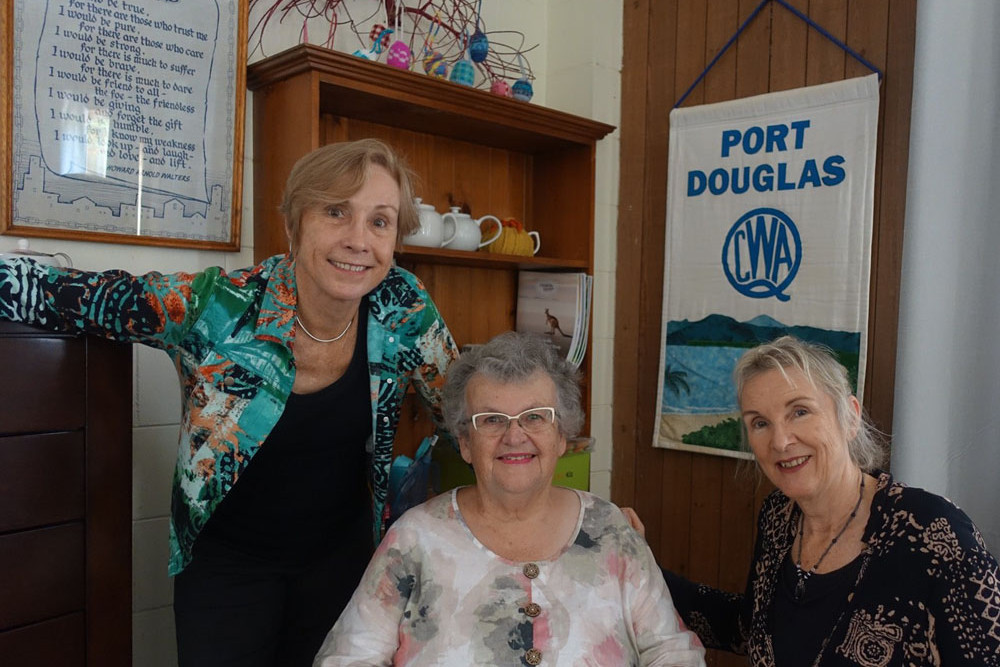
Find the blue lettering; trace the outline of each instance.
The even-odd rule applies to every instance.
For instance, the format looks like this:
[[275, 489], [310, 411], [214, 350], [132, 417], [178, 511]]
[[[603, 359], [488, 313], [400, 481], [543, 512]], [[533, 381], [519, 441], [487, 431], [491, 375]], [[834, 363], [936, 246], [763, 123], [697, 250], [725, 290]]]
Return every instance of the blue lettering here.
[[786, 140], [791, 132], [794, 136], [794, 149], [799, 150], [803, 148], [805, 131], [810, 125], [810, 120], [799, 120], [788, 124], [778, 124], [766, 126], [766, 130], [759, 126], [751, 126], [743, 132], [733, 129], [723, 131], [721, 138], [721, 158], [729, 157], [733, 148], [742, 143], [743, 153], [750, 155], [755, 154], [763, 148], [766, 153], [778, 151], [783, 152], [789, 150]]
[[796, 188], [796, 184], [787, 180], [787, 163], [778, 163], [778, 190], [784, 191], [785, 190], [792, 190]]
[[785, 143], [785, 138], [788, 133], [788, 126], [784, 125], [769, 125], [767, 128], [767, 146], [765, 150], [769, 153], [775, 150], [783, 151], [787, 150]]
[[772, 217], [770, 234], [766, 227], [766, 219], [764, 215], [757, 215], [756, 220], [756, 231], [749, 218], [745, 223], [745, 227], [750, 267], [750, 273], [755, 279], [758, 275], [758, 261], [763, 258], [764, 266], [764, 276], [770, 275], [772, 259], [774, 252], [775, 233], [778, 223], [777, 217]]
[[746, 239], [746, 233], [741, 230], [735, 230], [732, 235], [733, 239], [733, 257], [736, 279], [740, 283], [744, 283], [748, 281], [750, 277], [749, 273], [742, 270], [740, 261], [741, 255], [739, 247], [740, 245], [739, 238]]
[[764, 146], [764, 131], [759, 127], [755, 126], [750, 128], [744, 133], [743, 142], [743, 148], [744, 152], [751, 155], [756, 153]]
[[[775, 284], [779, 284], [779, 269], [782, 265], [786, 267], [786, 273], [791, 271], [793, 266], [793, 261], [792, 252], [788, 240], [787, 230], [785, 225], [781, 225], [778, 229], [778, 234], [775, 246], [775, 251], [770, 281]], [[777, 217], [773, 220], [777, 223]]]
[[795, 132], [795, 138], [794, 147], [797, 151], [803, 147], [804, 137], [804, 130], [810, 126], [810, 120], [799, 120], [791, 123], [790, 125]]
[[712, 194], [717, 195], [723, 194], [728, 188], [729, 175], [725, 169], [717, 168], [710, 173], [708, 187]]
[[823, 170], [828, 175], [822, 178], [824, 185], [831, 186], [837, 185], [844, 181], [846, 175], [844, 170], [841, 165], [845, 162], [845, 158], [840, 155], [834, 155], [827, 158], [823, 164]]
[[[734, 194], [743, 194], [750, 188], [750, 170], [749, 166], [745, 166], [741, 169], [737, 168], [732, 168], [731, 189]], [[739, 180], [739, 176], [742, 171], [743, 180], [742, 185]]]
[[725, 130], [722, 134], [722, 144], [721, 157], [728, 157], [731, 148], [739, 143], [740, 139], [740, 132], [737, 130]]
[[705, 173], [699, 170], [693, 170], [688, 172], [688, 188], [687, 193], [689, 197], [697, 196], [703, 193], [707, 184], [706, 176]]
[[801, 260], [802, 248], [798, 231], [793, 221], [781, 210], [770, 208], [758, 208], [749, 211], [740, 217], [729, 230], [722, 248], [723, 270], [728, 281], [738, 293], [750, 298], [775, 298], [785, 303], [791, 298], [785, 291], [795, 278]]
[[815, 160], [813, 159], [807, 159], [804, 164], [802, 173], [798, 184], [798, 188], [801, 189], [808, 185], [815, 187], [820, 187], [822, 184], [819, 175]]
[[753, 175], [753, 181], [754, 189], [758, 192], [767, 192], [773, 190], [773, 170], [771, 166], [767, 164], [762, 164], [755, 168]]

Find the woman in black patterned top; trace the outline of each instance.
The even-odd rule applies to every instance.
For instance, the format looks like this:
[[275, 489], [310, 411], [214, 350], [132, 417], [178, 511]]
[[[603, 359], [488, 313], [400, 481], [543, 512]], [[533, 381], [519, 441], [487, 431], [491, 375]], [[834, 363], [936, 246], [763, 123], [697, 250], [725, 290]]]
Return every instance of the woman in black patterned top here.
[[758, 519], [758, 535], [745, 593], [739, 596], [690, 582], [668, 571], [664, 571], [678, 612], [706, 646], [746, 654], [754, 666], [853, 665], [868, 667], [898, 665], [1000, 665], [1000, 575], [998, 565], [969, 516], [945, 498], [892, 481], [891, 475], [877, 471], [885, 455], [851, 390], [846, 370], [828, 349], [787, 336], [748, 351], [734, 369], [744, 437], [763, 472], [778, 489], [764, 501]]

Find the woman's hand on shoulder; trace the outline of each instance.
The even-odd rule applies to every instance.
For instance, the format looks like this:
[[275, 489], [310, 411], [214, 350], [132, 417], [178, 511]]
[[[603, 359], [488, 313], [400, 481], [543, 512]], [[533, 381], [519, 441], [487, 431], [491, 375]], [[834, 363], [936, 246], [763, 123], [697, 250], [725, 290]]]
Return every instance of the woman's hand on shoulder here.
[[643, 539], [645, 539], [645, 527], [632, 507], [622, 507], [621, 510], [631, 527], [638, 532]]

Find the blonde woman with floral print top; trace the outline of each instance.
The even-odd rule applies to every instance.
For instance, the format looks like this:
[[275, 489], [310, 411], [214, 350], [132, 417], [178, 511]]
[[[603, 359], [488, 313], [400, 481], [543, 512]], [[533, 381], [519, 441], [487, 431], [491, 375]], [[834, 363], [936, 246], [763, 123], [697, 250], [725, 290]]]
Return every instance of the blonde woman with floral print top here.
[[397, 240], [417, 226], [408, 169], [389, 147], [375, 140], [326, 145], [298, 161], [289, 178], [283, 207], [291, 251], [230, 274], [216, 267], [197, 273], [130, 275], [120, 271], [94, 273], [42, 266], [25, 259], [0, 264], [0, 317], [56, 330], [89, 333], [163, 349], [174, 362], [181, 380], [183, 408], [170, 523], [170, 575], [175, 575], [174, 598], [180, 665], [308, 665], [327, 631], [350, 596], [385, 526], [389, 469], [402, 400], [411, 385], [440, 422], [440, 395], [446, 367], [458, 356], [455, 344], [425, 289], [413, 275], [392, 265]]

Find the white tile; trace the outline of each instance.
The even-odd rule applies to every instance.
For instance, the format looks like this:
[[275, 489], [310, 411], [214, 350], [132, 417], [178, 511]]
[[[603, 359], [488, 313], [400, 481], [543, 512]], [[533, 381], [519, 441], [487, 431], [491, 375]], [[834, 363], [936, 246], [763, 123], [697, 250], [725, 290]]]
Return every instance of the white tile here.
[[597, 0], [590, 4], [589, 11], [592, 23], [596, 27], [593, 40], [590, 45], [592, 52], [592, 62], [600, 66], [620, 71], [622, 64], [624, 35], [623, 28], [624, 5], [623, 0]]
[[175, 425], [133, 428], [132, 516], [135, 520], [169, 516], [170, 510], [172, 480], [176, 460], [179, 426]]
[[[596, 346], [602, 341], [606, 341], [614, 337], [614, 318], [615, 310], [614, 287], [614, 274], [609, 271], [595, 271], [593, 290], [593, 307], [594, 311], [593, 326], [594, 345]], [[600, 370], [610, 377], [610, 369], [602, 366]], [[599, 359], [595, 359], [596, 362], [604, 363]], [[610, 399], [602, 402], [610, 403]], [[595, 376], [598, 369], [595, 367]], [[610, 359], [606, 362], [610, 364]]]
[[547, 73], [548, 103], [550, 107], [572, 114], [587, 118], [594, 118], [593, 111], [593, 79], [590, 65], [561, 70], [557, 72], [551, 71]]
[[550, 3], [549, 16], [548, 49], [548, 72], [561, 72], [582, 65], [590, 65], [593, 61], [594, 55], [593, 48], [595, 25], [588, 10], [592, 3], [582, 0], [570, 6], [563, 3]]
[[172, 607], [167, 606], [154, 609], [133, 613], [132, 618], [132, 664], [138, 667], [177, 667], [177, 658], [174, 617]]
[[231, 272], [236, 270], [254, 266], [253, 251], [253, 246], [243, 245], [238, 253], [230, 253], [226, 255], [223, 265], [227, 272]]
[[174, 365], [170, 359], [163, 351], [141, 345], [135, 345], [135, 399], [134, 426], [147, 426], [180, 423], [181, 413], [180, 384]]
[[591, 380], [593, 401], [594, 405], [611, 405], [613, 381], [613, 340], [606, 338], [596, 338], [593, 342], [593, 351], [594, 355]]
[[590, 478], [590, 492], [606, 500], [610, 501], [611, 475], [610, 471], [592, 471]]
[[134, 612], [172, 605], [173, 585], [172, 580], [167, 574], [167, 566], [169, 558], [168, 531], [168, 520], [164, 518], [133, 522], [133, 551], [132, 555], [133, 581], [132, 605]]
[[597, 143], [595, 174], [595, 202], [599, 205], [612, 205], [617, 206], [619, 197], [620, 141], [619, 134], [617, 130]]
[[549, 19], [550, 51], [558, 51], [558, 46], [566, 49], [564, 54], [550, 53], [550, 67], [557, 68], [552, 62], [573, 64], [592, 63], [620, 67], [623, 47], [623, 0], [549, 0]]
[[591, 435], [595, 440], [591, 457], [591, 471], [610, 471], [612, 467], [612, 407], [608, 405], [596, 405], [592, 408], [591, 417]]
[[617, 248], [618, 218], [619, 210], [617, 205], [596, 203], [595, 208], [595, 249], [594, 253], [595, 271], [615, 271], [617, 262]]
[[602, 66], [596, 66], [590, 69], [590, 86], [592, 98], [591, 105], [591, 118], [616, 126], [620, 126], [621, 104], [621, 78], [619, 70]]

